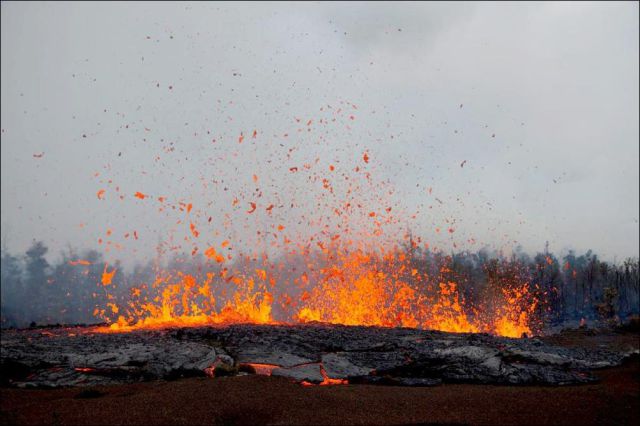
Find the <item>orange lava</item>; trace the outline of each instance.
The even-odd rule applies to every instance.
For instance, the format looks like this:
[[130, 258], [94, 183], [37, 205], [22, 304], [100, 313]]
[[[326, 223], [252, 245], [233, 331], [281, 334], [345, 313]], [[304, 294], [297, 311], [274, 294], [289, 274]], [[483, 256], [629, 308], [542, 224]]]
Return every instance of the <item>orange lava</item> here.
[[[317, 134], [315, 128], [348, 119], [351, 127], [355, 105], [341, 101], [339, 108], [321, 107], [319, 117], [295, 118], [296, 123], [308, 123], [299, 133], [317, 136], [309, 140], [294, 142], [290, 138], [268, 145], [258, 145], [257, 130], [246, 140], [243, 132], [219, 151], [215, 161], [242, 161], [237, 176], [201, 175], [202, 197], [194, 201], [157, 197], [162, 205], [157, 212], [171, 219], [176, 228], [167, 229], [167, 242], [157, 253], [192, 256], [174, 263], [158, 261], [153, 282], [116, 282], [125, 274], [104, 268], [100, 290], [108, 295], [100, 308], [96, 306], [95, 315], [110, 325], [98, 331], [117, 332], [139, 329], [242, 323], [263, 324], [321, 322], [337, 324], [392, 327], [410, 327], [456, 332], [483, 332], [512, 337], [533, 334], [540, 309], [540, 292], [530, 286], [528, 275], [511, 264], [491, 263], [496, 270], [481, 278], [460, 276], [450, 257], [431, 249], [432, 245], [403, 231], [411, 226], [448, 238], [454, 248], [467, 231], [454, 220], [432, 218], [433, 228], [425, 229], [426, 220], [411, 222], [422, 213], [403, 204], [408, 194], [397, 196], [389, 177], [374, 178], [376, 169], [385, 159], [371, 147], [358, 145], [360, 138], [344, 135], [344, 152], [320, 155], [327, 143], [325, 136], [341, 137], [325, 130]], [[444, 194], [430, 186], [423, 189], [423, 202], [431, 208], [443, 204]], [[241, 186], [224, 184], [224, 180], [240, 179]], [[142, 200], [153, 197], [137, 191], [133, 197]], [[135, 203], [141, 208], [158, 209], [148, 203]], [[271, 159], [262, 158], [273, 149], [278, 151]], [[106, 246], [119, 247], [114, 241], [104, 241]], [[137, 244], [137, 231], [129, 242]], [[112, 240], [117, 234], [106, 233]]]
[[281, 367], [277, 365], [271, 364], [249, 363], [245, 364], [241, 364], [241, 366], [246, 366], [244, 365], [251, 367], [255, 372], [255, 374], [260, 375], [271, 376], [274, 369], [281, 368]]
[[325, 385], [345, 385], [349, 384], [348, 380], [344, 379], [335, 379], [329, 378], [322, 364], [320, 364], [320, 371], [323, 378], [323, 381], [318, 384], [322, 386]]
[[[479, 313], [476, 307], [468, 306], [456, 283], [447, 278], [449, 271], [445, 266], [433, 276], [410, 267], [408, 257], [400, 250], [372, 254], [359, 250], [346, 250], [335, 243], [329, 248], [325, 247], [331, 261], [313, 264], [296, 279], [298, 295], [296, 299], [279, 289], [278, 307], [284, 314], [284, 321], [302, 323], [314, 321], [337, 324], [394, 327], [410, 327], [455, 332], [486, 332], [502, 336], [517, 337], [532, 334], [531, 323], [538, 300], [531, 294], [527, 282], [500, 291], [486, 300], [483, 306], [492, 308]], [[209, 272], [199, 279], [191, 274], [160, 272], [152, 285], [133, 289], [132, 298], [125, 307], [109, 301], [105, 320], [112, 323], [108, 328], [99, 330], [115, 332], [154, 328], [201, 326], [238, 323], [274, 324], [279, 322], [272, 316], [275, 304], [272, 292], [277, 280], [268, 272], [276, 269], [273, 264], [265, 264], [262, 268], [248, 267], [242, 271], [231, 272], [225, 268], [218, 272]], [[110, 283], [115, 271], [107, 272], [106, 266], [102, 281]], [[214, 260], [220, 255], [212, 247], [205, 254]]]

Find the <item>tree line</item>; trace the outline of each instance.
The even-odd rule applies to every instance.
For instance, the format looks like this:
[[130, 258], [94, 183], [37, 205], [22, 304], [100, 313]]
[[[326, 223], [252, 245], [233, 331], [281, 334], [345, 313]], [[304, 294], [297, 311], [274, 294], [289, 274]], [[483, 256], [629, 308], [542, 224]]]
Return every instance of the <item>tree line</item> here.
[[[463, 297], [472, 306], [486, 290], [493, 287], [497, 290], [526, 281], [541, 302], [537, 307], [539, 319], [548, 325], [568, 320], [593, 319], [622, 319], [640, 312], [640, 263], [638, 258], [627, 258], [620, 262], [602, 261], [592, 250], [579, 254], [571, 250], [559, 257], [545, 250], [532, 256], [518, 249], [508, 257], [487, 249], [449, 253], [426, 250], [409, 242], [401, 246], [413, 268], [422, 272], [438, 274], [446, 264], [445, 278], [456, 282]], [[101, 284], [102, 275], [105, 270], [105, 261], [101, 253], [94, 250], [77, 250], [70, 247], [62, 251], [54, 264], [47, 261], [48, 248], [43, 242], [35, 241], [24, 254], [15, 254], [2, 247], [1, 254], [1, 327], [23, 327], [35, 324], [83, 324], [96, 323], [95, 309], [103, 309], [114, 296], [108, 293]], [[114, 282], [118, 283], [116, 296], [124, 301], [130, 288], [141, 283], [153, 282], [157, 266], [153, 260], [135, 265], [128, 273], [118, 261], [108, 266], [109, 271], [115, 269]], [[175, 268], [199, 276], [208, 265], [201, 257], [176, 256], [168, 260], [167, 268]], [[286, 265], [280, 270], [294, 270], [304, 264], [301, 260], [299, 265]]]

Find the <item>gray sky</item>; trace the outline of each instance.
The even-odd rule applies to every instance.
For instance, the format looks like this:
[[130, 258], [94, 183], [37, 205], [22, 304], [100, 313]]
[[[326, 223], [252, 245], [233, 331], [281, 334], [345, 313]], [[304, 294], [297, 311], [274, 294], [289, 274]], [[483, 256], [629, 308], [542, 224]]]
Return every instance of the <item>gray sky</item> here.
[[[409, 226], [438, 248], [476, 248], [485, 245], [504, 250], [519, 244], [528, 250], [541, 250], [548, 239], [552, 251], [593, 249], [607, 259], [638, 255], [639, 110], [638, 3], [288, 3], [41, 3], [1, 2], [2, 231], [11, 250], [22, 251], [37, 237], [56, 251], [67, 246], [104, 248], [107, 239], [113, 244], [107, 256], [134, 259], [149, 258], [159, 240], [189, 238], [188, 222], [202, 231], [200, 248], [229, 238], [239, 247], [256, 245], [255, 231], [283, 224], [291, 237], [312, 231], [304, 219], [321, 217], [315, 200], [325, 195], [314, 181], [332, 165], [347, 178], [359, 165], [371, 172], [372, 181], [355, 193], [367, 206], [352, 226], [363, 226], [367, 211], [393, 204], [396, 230]], [[193, 218], [168, 207], [159, 212], [158, 196], [194, 204]], [[338, 195], [347, 190], [347, 180], [332, 178]], [[259, 204], [255, 215], [246, 213], [252, 200]], [[141, 200], [132, 196], [137, 190], [153, 197]], [[316, 169], [301, 170], [317, 158]], [[263, 210], [270, 202], [277, 206], [268, 214]], [[123, 235], [137, 231], [138, 240]], [[372, 160], [363, 165], [364, 151]], [[104, 200], [95, 194], [104, 188]]]

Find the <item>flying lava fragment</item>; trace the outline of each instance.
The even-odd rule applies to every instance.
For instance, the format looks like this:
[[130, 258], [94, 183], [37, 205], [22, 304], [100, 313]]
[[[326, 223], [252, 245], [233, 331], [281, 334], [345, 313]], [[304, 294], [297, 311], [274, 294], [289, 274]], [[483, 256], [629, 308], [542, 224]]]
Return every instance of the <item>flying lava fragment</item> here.
[[105, 266], [103, 272], [101, 281], [103, 286], [106, 286], [112, 284], [112, 281], [116, 271], [115, 267], [111, 272], [108, 272], [108, 264], [105, 264]]

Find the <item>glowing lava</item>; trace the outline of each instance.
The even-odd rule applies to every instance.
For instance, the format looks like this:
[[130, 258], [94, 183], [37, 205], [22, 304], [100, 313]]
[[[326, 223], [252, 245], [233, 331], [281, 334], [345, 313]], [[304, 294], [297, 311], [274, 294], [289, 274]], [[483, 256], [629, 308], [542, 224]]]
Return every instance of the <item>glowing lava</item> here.
[[[433, 276], [410, 267], [410, 261], [402, 251], [368, 254], [361, 251], [338, 250], [334, 247], [327, 259], [320, 258], [293, 284], [285, 280], [284, 276], [269, 277], [267, 271], [277, 271], [277, 264], [266, 265], [264, 269], [247, 267], [232, 274], [226, 269], [215, 272], [208, 272], [200, 279], [188, 274], [162, 272], [152, 285], [133, 289], [132, 296], [122, 314], [115, 304], [109, 303], [112, 315], [119, 314], [106, 331], [127, 331], [136, 329], [211, 325], [237, 323], [255, 323], [262, 324], [318, 321], [337, 324], [394, 327], [414, 327], [452, 332], [484, 332], [511, 337], [521, 337], [523, 333], [532, 334], [531, 322], [538, 302], [525, 282], [512, 288], [503, 288], [494, 296], [485, 298], [482, 306], [491, 307], [491, 311], [480, 312], [479, 307], [469, 306], [460, 292], [457, 283], [447, 278], [450, 271], [445, 265]], [[273, 314], [275, 302], [272, 290], [279, 294], [278, 312], [280, 320], [276, 320]], [[290, 288], [298, 292], [297, 301], [285, 291]], [[281, 288], [273, 288], [277, 282], [287, 283]], [[112, 321], [106, 313], [105, 320]]]
[[[94, 314], [111, 325], [101, 331], [119, 332], [137, 329], [241, 323], [301, 323], [316, 321], [339, 324], [392, 327], [415, 327], [453, 332], [486, 332], [515, 338], [535, 332], [540, 292], [530, 287], [528, 275], [509, 263], [482, 278], [462, 276], [453, 266], [452, 259], [404, 231], [421, 212], [404, 208], [405, 194], [397, 198], [390, 179], [373, 179], [383, 159], [370, 147], [351, 145], [355, 105], [342, 101], [339, 108], [321, 107], [319, 117], [295, 118], [301, 139], [293, 140], [293, 130], [284, 134], [280, 143], [265, 143], [255, 129], [249, 139], [243, 133], [234, 141], [214, 140], [217, 153], [200, 168], [188, 168], [211, 173], [210, 164], [241, 159], [236, 175], [201, 175], [203, 192], [197, 201], [179, 200], [139, 191], [134, 193], [135, 205], [166, 216], [177, 227], [165, 232], [170, 242], [158, 246], [158, 253], [191, 254], [188, 263], [169, 266], [158, 261], [152, 283], [119, 283], [116, 268], [104, 267], [100, 290], [106, 293], [106, 301]], [[346, 130], [344, 152], [322, 159], [328, 132], [315, 133], [315, 126], [337, 126], [342, 124]], [[446, 219], [433, 230], [447, 229], [452, 244], [465, 231], [453, 220]], [[429, 186], [422, 196], [442, 205]], [[238, 183], [232, 194], [222, 178]], [[110, 240], [104, 245], [118, 249], [119, 244]], [[238, 240], [237, 223], [245, 230]], [[414, 226], [424, 230], [424, 221]], [[171, 147], [159, 155], [174, 152]], [[110, 186], [112, 179], [99, 183]], [[114, 238], [111, 228], [106, 236]]]

